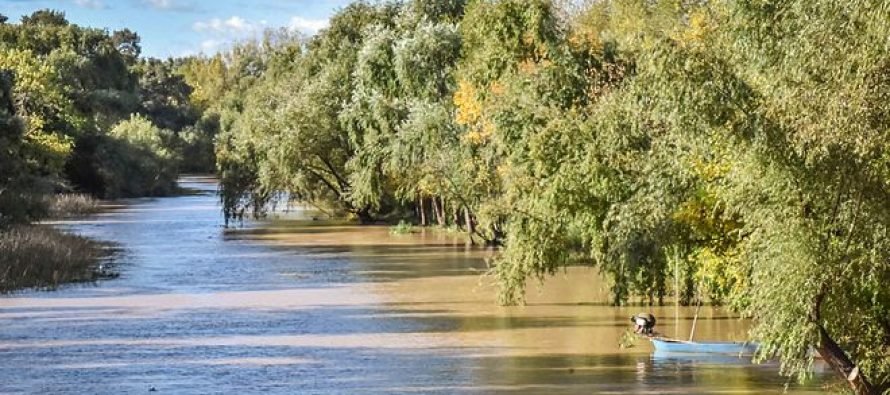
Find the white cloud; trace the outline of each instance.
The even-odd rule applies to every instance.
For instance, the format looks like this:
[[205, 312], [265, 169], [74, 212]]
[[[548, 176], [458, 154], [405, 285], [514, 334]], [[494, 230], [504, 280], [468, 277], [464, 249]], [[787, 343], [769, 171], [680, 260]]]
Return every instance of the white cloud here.
[[162, 10], [181, 11], [185, 11], [192, 10], [193, 6], [190, 1], [172, 0], [142, 0], [142, 3], [156, 9]]
[[170, 0], [143, 0], [143, 2], [155, 8], [162, 9], [167, 9], [172, 8], [173, 4]]
[[238, 16], [233, 16], [225, 20], [218, 18], [214, 18], [208, 21], [201, 21], [195, 22], [192, 26], [193, 30], [197, 32], [211, 32], [237, 34], [253, 32], [258, 30], [258, 25], [253, 24]]
[[[193, 51], [210, 54], [223, 50], [231, 43], [260, 36], [264, 30], [271, 27], [269, 21], [265, 19], [255, 20], [249, 20], [236, 15], [226, 18], [217, 18], [195, 21], [191, 26], [192, 30], [200, 34], [204, 39]], [[293, 16], [285, 28], [311, 35], [328, 26], [328, 19], [309, 19], [298, 16]], [[168, 0], [151, 0], [155, 1], [170, 1]]]
[[211, 54], [216, 52], [222, 47], [225, 42], [221, 40], [215, 40], [212, 39], [201, 42], [200, 47], [201, 52], [208, 54]]
[[74, 0], [74, 3], [81, 8], [100, 9], [106, 8], [104, 4], [101, 0]]
[[289, 27], [294, 30], [300, 31], [305, 33], [312, 34], [316, 33], [320, 30], [326, 28], [328, 25], [329, 21], [325, 19], [309, 19], [298, 16], [295, 16], [291, 18]]

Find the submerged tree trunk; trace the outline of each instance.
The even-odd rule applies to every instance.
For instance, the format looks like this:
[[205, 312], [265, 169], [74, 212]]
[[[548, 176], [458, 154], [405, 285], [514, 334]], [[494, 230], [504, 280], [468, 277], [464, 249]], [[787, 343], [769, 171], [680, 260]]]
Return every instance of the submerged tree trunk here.
[[817, 325], [819, 332], [820, 340], [817, 348], [819, 353], [841, 378], [847, 381], [855, 393], [861, 395], [879, 395], [878, 391], [859, 370], [858, 366], [854, 364], [840, 347], [829, 335], [822, 325]]
[[821, 316], [820, 312], [822, 303], [824, 299], [824, 292], [816, 298], [814, 313], [811, 318], [818, 328], [819, 334], [819, 342], [817, 346], [817, 350], [822, 357], [843, 380], [847, 381], [853, 391], [859, 395], [880, 395], [881, 390], [871, 384], [855, 364], [830, 335], [821, 323]]

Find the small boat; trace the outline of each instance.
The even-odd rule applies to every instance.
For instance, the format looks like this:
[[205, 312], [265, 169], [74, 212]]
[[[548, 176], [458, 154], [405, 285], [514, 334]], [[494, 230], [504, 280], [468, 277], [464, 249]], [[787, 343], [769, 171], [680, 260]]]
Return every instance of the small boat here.
[[656, 351], [668, 353], [705, 354], [717, 354], [752, 355], [757, 351], [758, 347], [757, 343], [743, 342], [703, 342], [687, 341], [658, 337], [652, 337], [650, 339]]
[[[650, 335], [648, 337], [655, 349], [655, 353], [663, 357], [667, 354], [690, 354], [716, 356], [724, 356], [749, 357], [756, 353], [759, 347], [758, 343], [746, 342], [700, 342], [694, 341], [694, 336], [699, 315], [700, 310], [702, 306], [702, 299], [700, 295], [697, 298], [697, 303], [688, 341], [684, 340], [674, 339], [656, 335], [651, 335], [653, 329], [648, 327]], [[675, 264], [675, 286], [678, 291], [680, 289], [678, 281], [679, 263]], [[677, 313], [679, 317], [679, 300], [677, 300]], [[655, 319], [652, 315], [652, 326], [654, 326]], [[638, 314], [631, 318], [634, 320], [640, 315]]]

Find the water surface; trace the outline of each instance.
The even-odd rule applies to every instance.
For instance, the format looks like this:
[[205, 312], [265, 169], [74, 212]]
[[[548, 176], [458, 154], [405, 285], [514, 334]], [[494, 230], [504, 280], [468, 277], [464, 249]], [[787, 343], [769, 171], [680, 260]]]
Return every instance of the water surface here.
[[[642, 340], [624, 350], [618, 346], [632, 315], [644, 307], [609, 307], [607, 291], [594, 270], [574, 267], [539, 286], [530, 285], [528, 306], [503, 308], [494, 304], [496, 288], [484, 274], [491, 251], [468, 245], [460, 235], [429, 231], [411, 235], [390, 235], [387, 228], [314, 221], [309, 216], [247, 223], [239, 229], [224, 229], [212, 179], [185, 178], [182, 185], [199, 193], [169, 198], [131, 200], [91, 218], [56, 225], [114, 244], [119, 249], [113, 264], [121, 277], [91, 285], [67, 286], [56, 292], [28, 291], [0, 298], [0, 393], [146, 393], [151, 387], [162, 393], [559, 393], [782, 393], [788, 380], [779, 376], [775, 365], [757, 366], [731, 359], [706, 359], [653, 356], [651, 346]], [[696, 329], [697, 339], [744, 340], [747, 324], [718, 309], [703, 308]], [[658, 316], [660, 330], [668, 334], [688, 334], [693, 314], [691, 309], [670, 307], [646, 308]], [[788, 393], [821, 392], [819, 381], [805, 386], [790, 385]]]

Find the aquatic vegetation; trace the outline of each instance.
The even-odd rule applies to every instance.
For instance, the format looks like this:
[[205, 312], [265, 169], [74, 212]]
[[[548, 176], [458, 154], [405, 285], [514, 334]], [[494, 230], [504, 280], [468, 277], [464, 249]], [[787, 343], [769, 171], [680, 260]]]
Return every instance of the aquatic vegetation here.
[[418, 232], [418, 230], [415, 226], [408, 222], [402, 220], [396, 225], [390, 227], [390, 234], [397, 235], [409, 234]]

